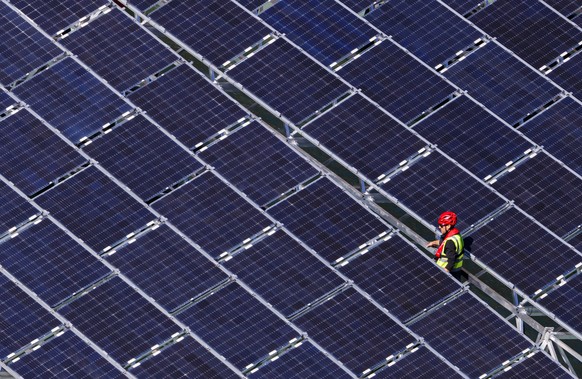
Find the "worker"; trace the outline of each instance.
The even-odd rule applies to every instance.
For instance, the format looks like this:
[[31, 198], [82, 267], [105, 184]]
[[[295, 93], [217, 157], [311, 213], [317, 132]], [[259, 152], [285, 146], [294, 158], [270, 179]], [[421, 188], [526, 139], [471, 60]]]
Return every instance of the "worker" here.
[[441, 235], [441, 239], [428, 242], [427, 247], [438, 247], [435, 256], [436, 263], [458, 280], [462, 281], [462, 269], [464, 253], [463, 249], [464, 245], [463, 239], [459, 231], [455, 226], [457, 221], [457, 216], [454, 212], [446, 211], [439, 216], [438, 221], [438, 225]]

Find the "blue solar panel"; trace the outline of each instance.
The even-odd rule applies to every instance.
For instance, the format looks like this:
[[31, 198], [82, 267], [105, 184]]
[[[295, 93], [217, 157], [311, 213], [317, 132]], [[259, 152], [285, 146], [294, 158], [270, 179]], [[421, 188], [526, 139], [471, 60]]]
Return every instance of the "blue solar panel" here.
[[[429, 344], [470, 377], [476, 378], [486, 373], [500, 365], [506, 360], [516, 355], [533, 344], [520, 335], [508, 324], [503, 322], [500, 318], [468, 293], [456, 299], [448, 305], [437, 310], [411, 326], [412, 330], [420, 334]], [[456, 325], [461, 322], [460, 329], [453, 327], [443, 327], [452, 323]]]
[[577, 45], [582, 39], [582, 32], [538, 1], [520, 0], [495, 2], [484, 10], [471, 17], [471, 21], [483, 29], [490, 35], [509, 48], [526, 61], [537, 68], [556, 58], [562, 53]]
[[389, 356], [405, 348], [405, 346], [415, 341], [414, 337], [360, 294], [352, 289], [348, 289], [297, 319], [296, 324], [307, 332], [312, 339], [333, 355], [355, 373], [359, 374], [372, 366], [382, 362]]
[[10, 364], [11, 368], [24, 377], [29, 378], [69, 378], [73, 379], [80, 378], [98, 377], [105, 378], [126, 378], [121, 372], [84, 342], [72, 332], [68, 332], [54, 339], [34, 352], [23, 357], [18, 361]]
[[463, 378], [460, 374], [429, 350], [425, 348], [422, 348], [414, 353], [408, 354], [391, 366], [379, 371], [375, 377], [376, 379], [393, 378], [410, 378], [423, 379], [446, 378]]
[[495, 377], [501, 379], [516, 379], [529, 378], [552, 379], [570, 379], [573, 377], [569, 374], [555, 361], [542, 352], [538, 352], [533, 356], [521, 362], [514, 366], [512, 366], [510, 370], [506, 371]]
[[381, 110], [359, 95], [355, 95], [338, 105], [304, 127], [305, 131], [342, 159], [357, 169], [369, 178], [374, 179], [379, 175], [395, 167], [403, 160], [414, 154], [420, 149], [426, 146], [424, 142]]
[[27, 74], [32, 70], [44, 64], [59, 55], [62, 51], [48, 39], [46, 38], [24, 19], [15, 12], [10, 9], [7, 5], [0, 3], [0, 23], [2, 27], [0, 31], [0, 83], [7, 85]]
[[445, 3], [462, 15], [466, 14], [468, 12], [479, 5], [485, 2], [478, 0], [473, 0], [469, 1], [465, 0], [443, 0], [444, 4]]
[[[558, 11], [563, 15], [567, 17], [580, 26], [582, 26], [582, 19], [580, 15], [581, 4], [575, 0], [545, 0], [545, 3], [548, 4]], [[573, 17], [576, 13], [579, 16]]]
[[580, 67], [582, 64], [582, 54], [578, 54], [576, 57], [572, 58], [572, 62], [569, 61], [555, 68], [548, 76], [567, 91], [570, 92], [579, 99], [582, 98], [582, 70]]
[[558, 235], [564, 235], [582, 223], [582, 180], [545, 154], [538, 155], [519, 166], [512, 172], [499, 178], [493, 186], [503, 194]]
[[430, 108], [441, 102], [456, 90], [439, 77], [431, 72], [390, 41], [386, 41], [366, 52], [358, 59], [348, 64], [337, 72], [341, 76], [402, 121], [408, 122], [417, 117]]
[[157, 122], [176, 137], [180, 141], [190, 148], [203, 141], [217, 132], [233, 124], [247, 114], [230, 99], [209, 83], [195, 71], [186, 65], [182, 65], [164, 76], [133, 93], [129, 97], [133, 102], [144, 110]]
[[202, 378], [238, 378], [238, 376], [226, 366], [192, 338], [186, 336], [185, 340], [179, 342], [162, 351], [160, 355], [144, 361], [137, 367], [131, 369], [131, 373], [140, 378], [160, 378], [164, 377], [173, 378], [193, 378], [197, 377]]
[[463, 96], [456, 99], [414, 126], [414, 130], [435, 144], [447, 154], [482, 179], [502, 168], [508, 162], [522, 156], [525, 151], [533, 146], [527, 141], [467, 97]]
[[206, 150], [199, 155], [203, 160], [212, 166], [229, 181], [253, 200], [259, 204], [265, 204], [317, 173], [315, 169], [297, 154], [265, 128], [257, 123], [253, 123]]
[[472, 44], [475, 39], [480, 38], [482, 34], [438, 3], [421, 0], [399, 0], [388, 2], [369, 14], [366, 19], [387, 35], [391, 35], [394, 39], [431, 66], [437, 65], [454, 56], [456, 52]]
[[387, 183], [382, 185], [382, 188], [424, 219], [434, 223], [444, 210], [453, 210], [459, 217], [457, 227], [462, 230], [490, 213], [504, 204], [502, 199], [476, 179], [472, 177], [437, 152], [435, 152], [427, 157], [421, 159], [407, 170], [396, 175]]
[[352, 10], [357, 13], [362, 11], [366, 8], [371, 5], [375, 2], [374, 0], [370, 1], [371, 0], [341, 0], [341, 2], [348, 6]]
[[183, 232], [191, 238], [211, 255], [216, 256], [240, 243], [244, 240], [258, 233], [264, 228], [272, 223], [261, 213], [212, 174], [205, 174], [180, 188], [153, 204], [153, 207], [166, 217]]
[[462, 89], [467, 90], [470, 95], [490, 109], [506, 121], [512, 124], [549, 101], [561, 91], [500, 47], [493, 43], [489, 43], [474, 54], [469, 55], [465, 60], [449, 68], [445, 75]]
[[199, 162], [143, 117], [139, 116], [116, 128], [110, 133], [88, 145], [84, 150], [144, 200], [149, 199], [161, 191], [191, 174], [202, 166]]
[[17, 102], [14, 100], [6, 94], [0, 91], [0, 114], [4, 113], [8, 107], [12, 106]]
[[4, 233], [9, 229], [28, 220], [29, 217], [41, 213], [37, 210], [23, 198], [19, 196], [16, 192], [7, 185], [0, 181], [0, 204], [3, 204], [0, 208], [0, 233]]
[[178, 326], [119, 278], [113, 278], [58, 311], [71, 322], [85, 335], [93, 341], [119, 363], [125, 365], [127, 361], [149, 350], [153, 346], [166, 340], [173, 334], [181, 330]]
[[211, 262], [166, 226], [162, 225], [159, 229], [147, 233], [138, 238], [137, 241], [120, 249], [113, 255], [104, 257], [131, 280], [169, 311], [189, 300], [193, 297], [217, 284], [228, 277]]
[[256, 243], [251, 247], [237, 255], [231, 260], [225, 263], [226, 267], [277, 309], [287, 316], [343, 284], [344, 282], [339, 276], [321, 262], [298, 243], [282, 231], [278, 231], [273, 235]]
[[332, 1], [304, 0], [287, 0], [283, 2], [278, 2], [259, 16], [278, 31], [285, 34], [288, 38], [300, 46], [311, 55], [327, 66], [348, 54], [355, 48], [368, 44], [370, 39], [378, 33], [339, 4]]
[[208, 0], [203, 2], [175, 2], [167, 4], [152, 14], [153, 20], [165, 28], [170, 33], [218, 66], [242, 52], [248, 47], [260, 41], [271, 31], [233, 2], [220, 0]]
[[63, 183], [40, 196], [36, 200], [39, 205], [47, 210], [57, 219], [92, 248], [98, 251], [123, 238], [128, 234], [142, 227], [156, 217], [152, 214], [118, 186], [95, 168], [91, 167], [79, 173]]
[[280, 39], [275, 41], [272, 45], [256, 53], [256, 55], [240, 63], [232, 70], [227, 73], [251, 92], [264, 100], [275, 109], [294, 122], [299, 122], [311, 115], [348, 91], [348, 87], [290, 44]]
[[582, 277], [579, 275], [565, 284], [538, 301], [543, 306], [556, 315], [558, 318], [566, 323], [575, 330], [580, 331], [582, 328]]
[[2, 342], [0, 345], [0, 357], [3, 361], [8, 354], [12, 353], [28, 344], [35, 339], [49, 332], [54, 328], [60, 325], [60, 322], [44, 309], [29, 296], [14, 284], [7, 279], [4, 275], [0, 275], [0, 299], [2, 299], [2, 305], [0, 308], [0, 339]]
[[373, 215], [368, 212], [360, 205], [327, 179], [321, 179], [267, 211], [318, 253], [330, 262], [345, 255], [354, 249], [389, 229]]
[[176, 316], [212, 347], [236, 366], [241, 369], [263, 357], [273, 350], [288, 344], [292, 338], [297, 337], [298, 333], [241, 287], [237, 284], [233, 283]]
[[70, 146], [28, 112], [22, 110], [3, 122], [3, 145], [0, 154], [0, 172], [26, 194], [30, 195], [48, 185], [61, 176], [81, 165], [86, 160]]
[[257, 372], [247, 375], [252, 379], [266, 378], [305, 379], [346, 379], [352, 377], [344, 371], [311, 344], [307, 342], [301, 346], [291, 350], [282, 357], [262, 367]]
[[578, 251], [582, 251], [582, 233], [568, 240], [568, 244], [569, 243], [575, 247]]
[[38, 225], [23, 231], [18, 236], [0, 244], [0, 256], [1, 264], [18, 279], [51, 306], [55, 306], [61, 301], [85, 287], [110, 273], [108, 269], [56, 226], [49, 221], [45, 220]]
[[423, 255], [408, 244], [401, 237], [397, 236], [379, 246], [372, 249], [364, 255], [352, 261], [346, 266], [341, 267], [340, 271], [373, 297], [377, 301], [402, 321], [406, 321], [459, 289], [459, 284], [427, 260]]
[[465, 236], [465, 247], [468, 251], [527, 294], [532, 294], [552, 281], [559, 275], [572, 270], [582, 259], [575, 251], [555, 238], [517, 210], [511, 208], [487, 224], [472, 233], [469, 237]]
[[20, 9], [29, 17], [49, 34], [53, 35], [61, 29], [65, 28], [78, 21], [83, 17], [88, 15], [91, 12], [108, 3], [108, 0], [86, 0], [82, 1], [74, 0], [11, 0], [10, 2]]
[[[68, 38], [64, 39], [62, 43], [113, 86], [120, 91], [126, 90], [151, 75], [163, 69], [177, 59], [174, 55], [121, 11], [114, 11], [93, 21], [87, 26], [71, 34]], [[117, 38], [110, 38], [113, 34]]]
[[569, 97], [562, 100], [530, 121], [521, 126], [519, 130], [538, 144], [544, 146], [544, 149], [568, 165], [568, 166], [582, 175], [582, 155], [579, 150], [582, 145], [582, 131], [579, 126], [582, 125], [582, 106]]
[[13, 92], [27, 103], [47, 121], [53, 126], [61, 131], [67, 138], [76, 143], [82, 138], [101, 129], [104, 124], [111, 122], [125, 112], [132, 108], [111, 91], [90, 73], [71, 59], [65, 59], [57, 64], [16, 88]]

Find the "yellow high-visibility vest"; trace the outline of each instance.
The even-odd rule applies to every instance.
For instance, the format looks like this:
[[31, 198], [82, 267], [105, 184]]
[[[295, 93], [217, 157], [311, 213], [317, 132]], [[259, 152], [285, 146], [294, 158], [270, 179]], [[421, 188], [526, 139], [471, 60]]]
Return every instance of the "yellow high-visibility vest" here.
[[441, 267], [446, 268], [449, 259], [446, 255], [445, 250], [445, 246], [448, 240], [452, 240], [454, 242], [456, 254], [455, 257], [451, 257], [451, 259], [456, 259], [456, 260], [451, 270], [456, 270], [461, 268], [463, 264], [464, 253], [463, 248], [464, 250], [464, 242], [460, 234], [456, 234], [444, 240], [440, 258], [435, 262]]

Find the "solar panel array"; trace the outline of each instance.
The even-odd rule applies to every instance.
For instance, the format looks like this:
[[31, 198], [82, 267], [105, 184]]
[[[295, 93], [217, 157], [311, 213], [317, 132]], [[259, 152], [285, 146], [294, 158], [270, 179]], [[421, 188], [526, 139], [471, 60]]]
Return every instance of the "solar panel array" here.
[[[408, 238], [369, 209], [365, 202], [299, 152], [292, 141], [301, 135], [357, 174], [372, 190], [394, 200], [419, 221], [430, 225], [444, 208], [457, 211], [470, 253], [532, 298], [557, 281], [560, 287], [538, 300], [564, 328], [580, 333], [580, 233], [581, 218], [580, 49], [582, 32], [575, 2], [502, 0], [469, 6], [461, 1], [235, 1], [187, 2], [128, 1], [132, 12], [147, 10], [148, 20], [131, 16], [122, 2], [86, 1], [1, 0], [0, 123], [3, 133], [0, 169], [0, 325], [0, 368], [24, 377], [150, 377], [251, 378], [436, 377], [471, 377], [535, 373], [541, 377], [569, 377], [568, 373], [501, 318], [460, 283], [434, 265]], [[287, 140], [229, 97], [215, 76], [227, 77], [287, 124]], [[225, 72], [206, 76], [156, 37], [164, 34]]]

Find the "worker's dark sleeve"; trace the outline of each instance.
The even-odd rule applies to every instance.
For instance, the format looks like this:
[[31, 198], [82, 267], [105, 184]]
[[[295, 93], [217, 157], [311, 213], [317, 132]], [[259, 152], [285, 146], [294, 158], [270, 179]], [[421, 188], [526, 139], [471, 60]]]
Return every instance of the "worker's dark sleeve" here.
[[452, 240], [448, 240], [445, 245], [444, 247], [444, 251], [448, 260], [446, 268], [449, 272], [452, 270], [455, 262], [456, 254], [456, 250], [454, 242]]

